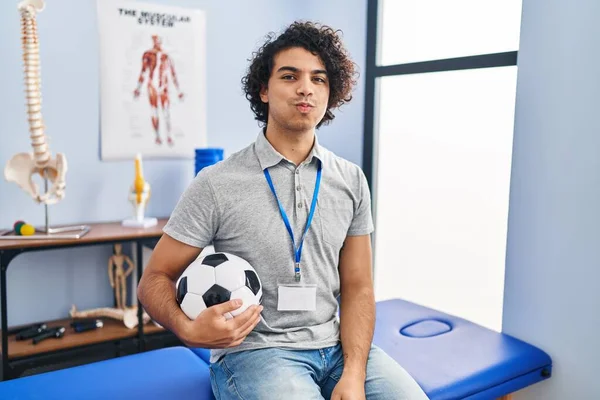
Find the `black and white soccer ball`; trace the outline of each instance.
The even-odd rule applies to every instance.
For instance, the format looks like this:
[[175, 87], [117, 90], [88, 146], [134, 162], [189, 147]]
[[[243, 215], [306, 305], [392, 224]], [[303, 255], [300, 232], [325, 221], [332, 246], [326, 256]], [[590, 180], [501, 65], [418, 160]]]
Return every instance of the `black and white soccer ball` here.
[[182, 310], [190, 319], [194, 319], [206, 308], [235, 299], [241, 299], [244, 304], [239, 308], [224, 315], [226, 319], [230, 319], [240, 314], [250, 306], [260, 304], [262, 299], [262, 284], [254, 268], [245, 260], [230, 253], [218, 252], [197, 259], [186, 268], [176, 283], [176, 299]]

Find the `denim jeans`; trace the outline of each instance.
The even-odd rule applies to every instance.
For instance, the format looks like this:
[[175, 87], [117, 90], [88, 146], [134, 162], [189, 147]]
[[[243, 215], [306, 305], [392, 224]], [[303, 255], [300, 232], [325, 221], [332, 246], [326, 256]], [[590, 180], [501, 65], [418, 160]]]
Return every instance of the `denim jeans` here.
[[[210, 366], [211, 381], [213, 392], [217, 400], [238, 399], [253, 400], [329, 399], [343, 372], [343, 356], [340, 344], [332, 347], [316, 350], [295, 350], [276, 348], [243, 351], [226, 355]], [[369, 353], [365, 386], [366, 400], [424, 400], [428, 399], [420, 387], [407, 372], [382, 350], [373, 345]]]

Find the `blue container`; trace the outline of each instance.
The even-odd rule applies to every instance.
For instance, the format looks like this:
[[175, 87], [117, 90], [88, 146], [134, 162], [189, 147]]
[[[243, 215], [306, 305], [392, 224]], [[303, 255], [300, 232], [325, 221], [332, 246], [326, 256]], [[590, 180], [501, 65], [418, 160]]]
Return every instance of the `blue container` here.
[[207, 166], [212, 165], [222, 160], [224, 156], [224, 149], [220, 148], [199, 148], [195, 150], [195, 175], [202, 169]]
[[195, 149], [195, 152], [196, 156], [211, 155], [218, 155], [222, 157], [224, 152], [225, 151], [221, 148], [197, 148], [199, 149]]
[[195, 162], [202, 162], [200, 163], [209, 162], [214, 163], [219, 161], [222, 160], [222, 157], [218, 157], [214, 156], [212, 157], [205, 157], [197, 158], [196, 157]]

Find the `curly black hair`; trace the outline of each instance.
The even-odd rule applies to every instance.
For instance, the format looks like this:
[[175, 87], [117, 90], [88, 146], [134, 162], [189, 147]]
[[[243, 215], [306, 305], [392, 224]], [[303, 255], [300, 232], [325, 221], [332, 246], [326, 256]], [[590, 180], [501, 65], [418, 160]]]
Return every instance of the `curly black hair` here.
[[245, 96], [249, 101], [256, 120], [264, 126], [266, 126], [268, 115], [268, 104], [262, 102], [260, 95], [261, 88], [267, 87], [274, 65], [274, 58], [280, 51], [294, 47], [301, 47], [319, 57], [325, 65], [330, 85], [330, 91], [326, 113], [317, 126], [318, 129], [322, 124], [327, 124], [336, 117], [331, 110], [339, 107], [352, 99], [351, 93], [355, 85], [358, 74], [355, 63], [351, 60], [347, 51], [344, 47], [338, 32], [330, 27], [311, 22], [294, 21], [278, 38], [273, 32], [268, 34], [266, 42], [254, 53], [246, 75], [242, 79], [242, 84]]

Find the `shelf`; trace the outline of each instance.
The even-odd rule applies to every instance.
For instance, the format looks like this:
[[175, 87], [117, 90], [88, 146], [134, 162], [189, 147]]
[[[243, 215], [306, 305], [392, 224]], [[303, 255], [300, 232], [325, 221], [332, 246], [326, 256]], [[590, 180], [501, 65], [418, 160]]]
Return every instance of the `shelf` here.
[[[8, 339], [9, 351], [9, 360], [59, 350], [69, 349], [69, 348], [94, 344], [127, 338], [136, 337], [138, 332], [137, 327], [133, 329], [129, 329], [120, 321], [107, 318], [99, 318], [104, 322], [103, 327], [95, 330], [78, 333], [74, 331], [70, 324], [74, 320], [70, 319], [64, 319], [46, 322], [49, 327], [64, 326], [66, 330], [63, 338], [49, 338], [37, 344], [32, 344], [32, 339], [17, 341], [15, 335], [10, 335]], [[149, 335], [167, 332], [167, 330], [150, 322], [144, 326], [144, 334]]]
[[[4, 250], [25, 249], [36, 249], [62, 247], [71, 247], [109, 242], [128, 241], [142, 239], [159, 239], [162, 235], [162, 229], [167, 222], [167, 218], [160, 218], [156, 226], [145, 228], [126, 228], [121, 226], [121, 222], [115, 222], [87, 224], [91, 230], [84, 236], [79, 239], [55, 239], [49, 238], [44, 234], [36, 234], [34, 238], [4, 240], [0, 240], [0, 251]], [[0, 231], [0, 233], [7, 231]]]
[[[95, 330], [76, 333], [71, 326], [72, 318], [45, 322], [50, 327], [65, 326], [65, 335], [61, 338], [48, 338], [34, 346], [31, 339], [17, 342], [15, 333], [8, 336], [1, 330], [2, 344], [0, 348], [0, 367], [0, 381], [16, 377], [19, 365], [26, 365], [28, 369], [34, 364], [46, 365], [56, 358], [67, 357], [70, 363], [90, 350], [108, 347], [115, 347], [115, 354], [121, 354], [125, 348], [136, 348], [138, 353], [151, 343], [153, 347], [174, 342], [176, 337], [166, 330], [151, 323], [145, 324], [141, 331], [138, 326], [130, 330], [120, 321], [108, 318], [101, 318], [104, 322], [104, 326]], [[138, 257], [136, 265], [139, 280], [143, 272], [142, 255], [142, 248], [154, 245], [163, 235], [162, 230], [168, 219], [160, 218], [156, 226], [147, 228], [126, 228], [122, 226], [121, 221], [84, 224], [90, 227], [89, 233], [79, 239], [61, 239], [40, 234], [25, 238], [0, 240], [0, 283], [4, 288], [7, 283], [6, 271], [15, 257], [26, 252], [54, 249], [64, 249], [101, 244], [124, 243], [135, 243]], [[0, 313], [2, 319], [0, 328], [7, 329], [7, 308], [6, 289], [0, 295], [2, 302]]]
[[[69, 349], [74, 347], [90, 345], [127, 338], [136, 337], [138, 332], [137, 327], [133, 329], [129, 329], [125, 327], [122, 321], [105, 318], [100, 318], [104, 323], [103, 327], [90, 331], [78, 333], [74, 331], [70, 324], [73, 320], [71, 318], [45, 322], [50, 327], [62, 326], [66, 329], [63, 338], [48, 338], [34, 345], [31, 339], [16, 341], [16, 335], [10, 335], [8, 338], [8, 356], [9, 360], [53, 351]], [[154, 331], [153, 328], [161, 329], [151, 323], [144, 327], [150, 331]]]

